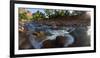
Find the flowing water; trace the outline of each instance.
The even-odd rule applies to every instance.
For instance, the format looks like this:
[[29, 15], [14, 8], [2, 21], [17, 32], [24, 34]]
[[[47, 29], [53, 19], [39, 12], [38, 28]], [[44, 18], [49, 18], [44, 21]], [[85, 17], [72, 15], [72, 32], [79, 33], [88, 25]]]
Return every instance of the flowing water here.
[[[35, 48], [41, 48], [42, 44], [41, 42], [45, 41], [45, 40], [54, 40], [57, 36], [63, 36], [66, 37], [66, 43], [65, 43], [65, 47], [66, 47], [74, 42], [74, 37], [72, 35], [69, 34], [69, 32], [72, 32], [74, 30], [74, 28], [68, 28], [64, 26], [64, 27], [57, 27], [57, 28], [53, 28], [53, 26], [51, 26], [50, 25], [48, 26], [48, 25], [43, 25], [43, 24], [34, 23], [33, 21], [32, 23], [26, 23], [24, 27], [28, 29], [28, 33], [30, 36], [29, 38], [30, 38], [30, 41], [32, 45], [34, 46]], [[35, 37], [34, 36], [32, 36], [32, 34], [33, 32], [38, 32], [41, 31], [45, 33], [46, 39], [43, 39], [42, 41], [35, 40]], [[70, 31], [69, 30], [70, 30]], [[68, 31], [69, 31], [69, 32]], [[39, 38], [38, 38], [39, 39]]]
[[[85, 28], [85, 29], [83, 28], [83, 29], [79, 28], [79, 31], [78, 28], [74, 28], [74, 27], [67, 27], [67, 26], [53, 26], [53, 25], [44, 25], [44, 24], [40, 24], [35, 22], [28, 22], [28, 23], [25, 23], [25, 25], [23, 27], [26, 28], [28, 30], [27, 33], [29, 35], [29, 40], [34, 48], [41, 48], [42, 47], [42, 44], [45, 40], [54, 40], [57, 36], [63, 36], [66, 37], [66, 42], [65, 44], [64, 47], [70, 46], [69, 45], [73, 44], [75, 42], [75, 35], [77, 39], [81, 33], [86, 34], [86, 31], [87, 29]], [[45, 37], [44, 36], [42, 36], [38, 38], [32, 35], [32, 33], [34, 33], [34, 32], [39, 32], [42, 31], [43, 33], [45, 33]], [[40, 41], [38, 39], [40, 39], [40, 38], [44, 38], [41, 40]], [[84, 37], [87, 38], [87, 35]], [[73, 34], [71, 34], [72, 32]], [[84, 43], [81, 43], [84, 44]], [[89, 45], [89, 42], [88, 45]], [[78, 46], [78, 43], [77, 46]], [[73, 34], [75, 34], [73, 35]], [[85, 42], [85, 43], [87, 43]], [[73, 33], [74, 32], [74, 33]], [[85, 33], [84, 32], [85, 32]], [[37, 39], [36, 38], [37, 38]], [[82, 38], [81, 38], [82, 39]], [[86, 39], [85, 39], [86, 40]], [[89, 40], [88, 40], [89, 41]]]

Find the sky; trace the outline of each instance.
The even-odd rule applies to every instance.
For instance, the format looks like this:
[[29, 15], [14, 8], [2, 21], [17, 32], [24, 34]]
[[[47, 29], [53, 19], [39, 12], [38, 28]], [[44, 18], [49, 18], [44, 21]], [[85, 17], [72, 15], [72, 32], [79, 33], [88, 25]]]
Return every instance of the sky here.
[[43, 13], [45, 13], [44, 10], [45, 9], [37, 8], [28, 8], [26, 9], [32, 13], [36, 13], [35, 12], [39, 11]]

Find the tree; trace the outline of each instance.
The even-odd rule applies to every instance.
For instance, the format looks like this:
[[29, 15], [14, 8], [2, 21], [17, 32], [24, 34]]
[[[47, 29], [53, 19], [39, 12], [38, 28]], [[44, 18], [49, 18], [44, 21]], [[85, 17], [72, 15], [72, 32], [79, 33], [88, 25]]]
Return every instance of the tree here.
[[46, 16], [46, 18], [52, 18], [54, 14], [54, 10], [52, 9], [44, 9]]
[[25, 12], [20, 13], [19, 11], [19, 20], [22, 21], [24, 20], [29, 21], [32, 19], [32, 15], [28, 15], [32, 13], [28, 11], [26, 11], [26, 12]]
[[32, 20], [32, 13], [29, 11], [27, 11], [27, 16], [26, 14], [27, 20], [31, 21], [29, 20]]
[[45, 9], [44, 12], [45, 10], [46, 18], [50, 18], [48, 19], [52, 18], [56, 18], [60, 16], [69, 16], [70, 14], [69, 10], [65, 10], [55, 9]]
[[73, 12], [69, 15], [74, 16], [78, 16], [86, 13], [86, 11], [81, 11], [73, 10]]
[[66, 14], [65, 10], [55, 10], [55, 16], [57, 17], [61, 16], [65, 16]]
[[42, 12], [38, 11], [35, 13], [33, 13], [32, 17], [33, 15], [33, 20], [39, 20], [45, 18], [45, 16]]
[[27, 19], [27, 17], [26, 12], [22, 13], [19, 13], [19, 20], [21, 21]]

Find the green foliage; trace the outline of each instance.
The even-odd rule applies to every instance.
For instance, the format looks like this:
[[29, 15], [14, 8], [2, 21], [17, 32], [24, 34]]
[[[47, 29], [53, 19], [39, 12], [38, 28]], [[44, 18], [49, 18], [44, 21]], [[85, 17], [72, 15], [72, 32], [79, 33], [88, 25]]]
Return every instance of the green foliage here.
[[44, 10], [46, 14], [46, 18], [56, 18], [62, 16], [69, 16], [69, 11], [68, 10], [64, 10], [54, 9], [46, 9]]
[[44, 9], [44, 10], [46, 14], [46, 18], [50, 18], [53, 17], [54, 13], [54, 10], [52, 9]]
[[29, 16], [26, 14], [30, 12], [22, 12], [24, 13], [19, 13], [19, 19], [20, 21], [25, 20], [29, 21], [32, 20], [32, 16]]
[[23, 13], [19, 13], [19, 19], [20, 21], [23, 20], [27, 19], [27, 16], [25, 12]]
[[45, 18], [45, 16], [42, 12], [38, 11], [32, 15], [34, 17], [31, 19], [35, 20], [39, 20]]
[[87, 12], [85, 11], [81, 11], [71, 10], [67, 10], [53, 9], [44, 9], [44, 11], [45, 13], [39, 11], [39, 10], [36, 12], [31, 15], [33, 16], [27, 16], [27, 13], [31, 13], [28, 11], [21, 13], [19, 13], [19, 17], [20, 21], [23, 20], [40, 20], [46, 18], [50, 19], [51, 18], [55, 18], [63, 16], [72, 16], [81, 15]]

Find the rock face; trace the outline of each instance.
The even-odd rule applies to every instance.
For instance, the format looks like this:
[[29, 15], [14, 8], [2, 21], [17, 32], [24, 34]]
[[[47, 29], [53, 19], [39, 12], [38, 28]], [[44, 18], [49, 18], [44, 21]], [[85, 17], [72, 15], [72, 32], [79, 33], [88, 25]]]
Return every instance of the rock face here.
[[47, 40], [43, 42], [43, 48], [59, 48], [64, 47], [66, 40], [67, 39], [63, 36], [57, 36], [56, 39], [52, 40]]
[[32, 47], [29, 41], [28, 36], [25, 31], [23, 32], [19, 32], [19, 49], [30, 49]]
[[87, 32], [88, 28], [84, 28], [86, 29], [79, 27], [81, 28], [77, 28], [72, 32], [70, 33], [73, 37], [74, 35], [75, 41], [73, 45], [70, 45], [70, 47], [79, 47], [90, 46], [90, 39], [91, 41], [90, 36], [92, 35], [88, 35]]
[[43, 42], [43, 47], [41, 48], [55, 48], [56, 46], [54, 41], [52, 40], [47, 40]]
[[64, 47], [64, 45], [66, 42], [66, 38], [63, 36], [57, 36], [56, 39], [56, 43], [57, 47]]

